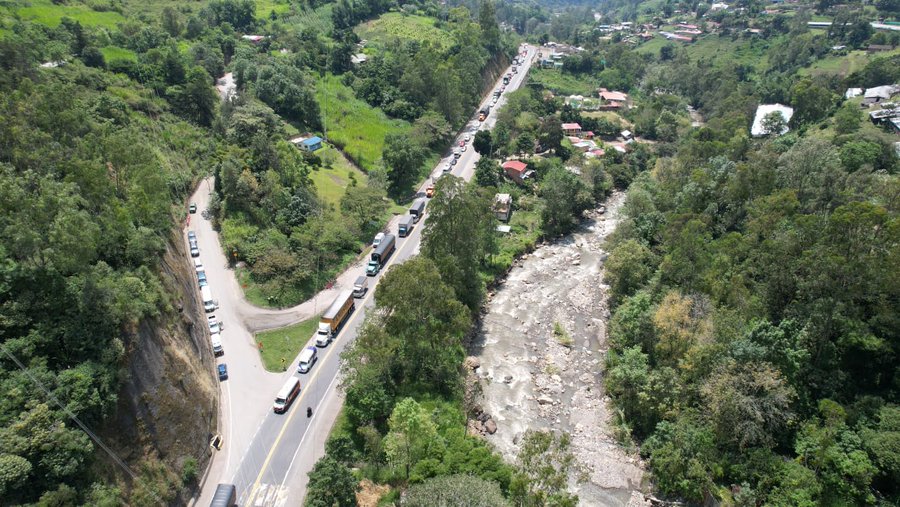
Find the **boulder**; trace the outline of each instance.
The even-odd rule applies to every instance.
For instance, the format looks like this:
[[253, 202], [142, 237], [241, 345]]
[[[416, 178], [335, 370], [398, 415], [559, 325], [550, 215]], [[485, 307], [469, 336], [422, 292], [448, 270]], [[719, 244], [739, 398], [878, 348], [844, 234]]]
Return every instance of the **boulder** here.
[[493, 419], [488, 419], [484, 424], [483, 428], [488, 434], [492, 434], [496, 433], [497, 429], [497, 425]]

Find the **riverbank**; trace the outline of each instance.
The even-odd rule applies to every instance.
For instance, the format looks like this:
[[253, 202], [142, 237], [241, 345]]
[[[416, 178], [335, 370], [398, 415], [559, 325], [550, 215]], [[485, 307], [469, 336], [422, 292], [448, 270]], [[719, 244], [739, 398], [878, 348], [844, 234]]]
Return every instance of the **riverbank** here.
[[555, 242], [538, 247], [534, 252], [517, 260], [506, 279], [489, 296], [481, 326], [471, 352], [480, 364], [475, 371], [481, 383], [482, 397], [478, 402], [491, 419], [486, 437], [508, 461], [515, 461], [520, 440], [526, 431], [551, 429], [570, 432], [573, 452], [587, 474], [588, 481], [578, 484], [570, 477], [570, 488], [579, 495], [581, 505], [645, 505], [642, 487], [645, 481], [644, 467], [637, 455], [627, 451], [617, 443], [613, 433], [611, 407], [603, 389], [602, 378], [607, 344], [606, 328], [609, 316], [607, 287], [602, 283], [606, 239], [616, 227], [624, 193], [614, 193], [601, 207], [591, 212], [575, 232]]

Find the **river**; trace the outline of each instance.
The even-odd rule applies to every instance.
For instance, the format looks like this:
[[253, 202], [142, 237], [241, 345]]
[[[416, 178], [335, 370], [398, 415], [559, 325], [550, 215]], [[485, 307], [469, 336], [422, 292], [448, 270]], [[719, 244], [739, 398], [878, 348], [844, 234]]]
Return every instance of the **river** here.
[[[551, 429], [569, 432], [572, 438], [572, 450], [587, 474], [588, 480], [580, 484], [570, 477], [570, 490], [579, 494], [580, 505], [646, 506], [642, 491], [645, 480], [643, 465], [636, 453], [630, 452], [616, 442], [611, 425], [612, 409], [604, 392], [602, 379], [606, 350], [606, 329], [609, 316], [607, 288], [602, 281], [606, 239], [615, 229], [625, 196], [615, 192], [603, 206], [591, 212], [575, 232], [557, 241], [540, 246], [532, 253], [518, 260], [506, 278], [489, 297], [479, 334], [473, 346], [483, 397], [478, 403], [496, 422], [497, 432], [486, 437], [508, 461], [514, 461], [522, 435], [529, 429]], [[562, 327], [571, 341], [553, 330]]]

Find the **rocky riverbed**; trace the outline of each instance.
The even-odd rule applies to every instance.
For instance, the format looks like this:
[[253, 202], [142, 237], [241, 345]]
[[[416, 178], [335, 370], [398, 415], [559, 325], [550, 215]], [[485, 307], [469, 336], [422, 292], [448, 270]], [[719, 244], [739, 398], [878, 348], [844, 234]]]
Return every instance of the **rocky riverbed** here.
[[572, 477], [569, 488], [580, 496], [580, 505], [638, 506], [647, 504], [642, 493], [644, 470], [640, 458], [616, 443], [611, 426], [612, 408], [603, 388], [604, 359], [607, 349], [606, 329], [609, 316], [607, 286], [603, 284], [604, 242], [617, 224], [624, 194], [615, 193], [600, 208], [591, 212], [578, 230], [563, 239], [541, 246], [517, 262], [504, 282], [491, 294], [469, 362], [480, 382], [483, 393], [478, 403], [484, 412], [479, 421], [474, 421], [469, 430], [483, 433], [509, 461], [514, 461], [521, 437], [529, 429], [552, 429], [570, 432], [574, 454], [587, 473], [588, 481], [577, 485]]

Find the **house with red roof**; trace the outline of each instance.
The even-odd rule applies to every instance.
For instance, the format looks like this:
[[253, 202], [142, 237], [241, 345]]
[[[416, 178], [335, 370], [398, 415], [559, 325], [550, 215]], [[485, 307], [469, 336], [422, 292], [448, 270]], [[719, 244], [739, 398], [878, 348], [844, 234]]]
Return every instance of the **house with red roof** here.
[[565, 135], [570, 136], [578, 136], [581, 132], [581, 128], [580, 124], [576, 123], [562, 123], [561, 127]]
[[628, 95], [622, 92], [616, 91], [610, 91], [605, 88], [600, 88], [598, 92], [599, 97], [608, 103], [613, 104], [618, 104], [619, 106], [626, 105], [628, 101]]
[[510, 160], [502, 164], [502, 168], [507, 177], [519, 184], [523, 184], [526, 179], [530, 178], [533, 173], [534, 172], [527, 169], [527, 164], [518, 160]]

